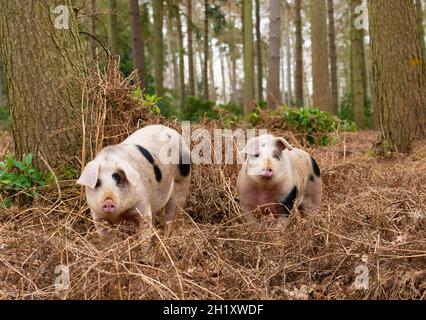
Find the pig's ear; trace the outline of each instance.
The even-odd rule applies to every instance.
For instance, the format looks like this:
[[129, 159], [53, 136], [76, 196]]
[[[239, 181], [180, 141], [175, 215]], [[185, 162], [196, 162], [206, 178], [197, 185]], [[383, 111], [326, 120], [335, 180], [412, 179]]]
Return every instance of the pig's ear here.
[[140, 177], [138, 172], [130, 165], [127, 163], [123, 163], [119, 165], [125, 174], [128, 181], [133, 185], [137, 185]]
[[260, 152], [259, 141], [258, 139], [250, 139], [245, 146], [240, 152], [240, 153], [250, 155], [254, 155]]
[[281, 137], [277, 137], [275, 143], [278, 148], [282, 151], [285, 149], [288, 149], [289, 151], [293, 150], [293, 147], [288, 142], [288, 141]]
[[77, 184], [88, 187], [92, 189], [95, 189], [97, 183], [99, 170], [99, 166], [98, 162], [94, 161], [92, 161], [87, 164], [82, 173], [78, 181], [77, 180]]

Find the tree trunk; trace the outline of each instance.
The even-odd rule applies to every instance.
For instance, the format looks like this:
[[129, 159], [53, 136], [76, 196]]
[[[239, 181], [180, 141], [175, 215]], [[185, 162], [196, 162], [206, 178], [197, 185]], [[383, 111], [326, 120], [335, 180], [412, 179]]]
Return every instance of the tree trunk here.
[[131, 23], [132, 37], [133, 59], [134, 67], [138, 72], [139, 77], [140, 81], [140, 87], [142, 91], [145, 86], [145, 64], [144, 43], [142, 39], [141, 32], [141, 24], [139, 3], [138, 0], [129, 0], [129, 7]]
[[[81, 127], [79, 129], [81, 104], [81, 83], [77, 80], [86, 75], [85, 61], [81, 41], [73, 11], [69, 8], [69, 29], [56, 29], [54, 24], [61, 15], [53, 13], [57, 1], [49, 0], [42, 1], [36, 0], [29, 0], [24, 3], [10, 0], [1, 0], [0, 5], [0, 51], [4, 64], [9, 94], [9, 101], [16, 154], [19, 158], [24, 154], [33, 153], [36, 159], [36, 164], [42, 166], [39, 155], [53, 167], [57, 167], [79, 154], [81, 149]], [[72, 8], [69, 0], [63, 0], [67, 7]], [[66, 14], [63, 10], [62, 17]]]
[[356, 16], [355, 12], [355, 8], [362, 4], [362, 0], [351, 0], [351, 10], [352, 14], [351, 25], [351, 89], [353, 101], [354, 115], [355, 122], [359, 128], [363, 129], [365, 127], [364, 110], [366, 99], [366, 70], [364, 49], [364, 30], [355, 28], [355, 20]]
[[222, 94], [221, 92], [223, 102], [224, 104], [227, 103], [226, 86], [225, 67], [225, 53], [224, 51], [220, 51], [220, 58], [221, 68], [222, 86]]
[[179, 92], [180, 110], [183, 112], [185, 104], [185, 77], [184, 54], [184, 50], [183, 37], [181, 20], [180, 16], [179, 3], [177, 0], [174, 3], [176, 22], [178, 34], [178, 40], [179, 62]]
[[423, 22], [423, 12], [422, 1], [420, 0], [415, 0], [416, 4], [417, 25], [418, 32], [418, 36], [420, 40], [420, 44], [423, 56], [423, 60], [426, 60], [426, 53], [425, 36], [425, 32]]
[[267, 103], [270, 108], [274, 109], [281, 104], [280, 81], [280, 57], [281, 35], [280, 3], [280, 0], [270, 0], [270, 13], [269, 36], [269, 67], [267, 91]]
[[303, 79], [304, 79], [303, 75], [304, 71], [303, 62], [303, 38], [302, 29], [301, 6], [301, 0], [295, 0], [295, 29], [296, 27], [295, 54], [296, 65], [295, 72], [295, 93], [296, 105], [301, 108], [304, 104], [304, 92], [303, 87], [304, 89]]
[[215, 85], [214, 68], [213, 64], [214, 60], [213, 49], [213, 45], [210, 39], [209, 51], [210, 49], [209, 56], [210, 56], [209, 63], [209, 75], [210, 79], [209, 81], [210, 87], [209, 92], [210, 98], [212, 101], [216, 101], [217, 97], [217, 94]]
[[260, 0], [255, 0], [256, 8], [256, 46], [257, 68], [257, 73], [258, 91], [257, 89], [258, 95], [258, 99], [259, 101], [263, 101], [263, 72], [262, 51], [262, 41], [260, 29], [260, 24], [261, 20], [260, 15]]
[[189, 78], [188, 76], [189, 84], [189, 95], [191, 96], [195, 96], [194, 64], [193, 42], [192, 9], [192, 1], [194, 0], [188, 0], [186, 1], [187, 7], [187, 20], [188, 54], [188, 68]]
[[244, 64], [244, 110], [246, 115], [251, 112], [253, 108], [254, 92], [254, 75], [253, 52], [253, 35], [252, 4], [252, 0], [243, 0], [243, 26], [244, 30], [243, 37]]
[[326, 20], [327, 20], [325, 0], [310, 0], [311, 29], [312, 43], [312, 64], [313, 86], [313, 103], [315, 107], [328, 112], [333, 113], [331, 98], [330, 84], [329, 61], [327, 41], [327, 25]]
[[407, 153], [410, 149], [411, 141], [416, 138], [425, 136], [426, 123], [426, 77], [421, 58], [422, 56], [416, 22], [416, 16], [414, 4], [411, 0], [397, 0], [393, 1], [369, 0], [369, 20], [372, 54], [373, 70], [377, 103], [379, 112], [381, 131], [381, 147], [385, 150]]
[[163, 74], [164, 66], [164, 55], [163, 32], [164, 8], [164, 0], [156, 0], [152, 2], [153, 8], [153, 14], [154, 20], [153, 33], [154, 57], [153, 55], [154, 62], [155, 84], [155, 91], [158, 96], [164, 96], [164, 78]]
[[177, 58], [179, 49], [176, 40], [177, 36], [176, 36], [174, 20], [176, 16], [176, 12], [170, 7], [168, 11], [167, 28], [167, 38], [169, 49], [169, 54], [171, 59], [173, 74], [173, 89], [178, 91], [179, 85], [179, 70]]
[[97, 43], [95, 39], [96, 39], [96, 0], [91, 0], [91, 25], [91, 34], [92, 36], [90, 40], [92, 57], [93, 61], [97, 61], [96, 45]]
[[330, 70], [331, 86], [331, 93], [333, 113], [337, 114], [339, 110], [338, 82], [337, 71], [337, 63], [336, 40], [335, 28], [334, 9], [334, 0], [328, 0], [328, 15], [329, 23], [328, 27], [329, 41]]
[[[291, 10], [289, 5], [287, 4], [285, 7], [285, 17], [286, 23], [285, 21], [286, 26], [285, 31], [285, 45], [286, 49], [287, 71], [287, 93], [286, 97], [288, 106], [289, 105], [291, 105], [293, 99], [292, 78], [292, 56], [291, 51], [290, 30], [290, 10]], [[285, 90], [284, 88], [283, 86], [283, 90]]]
[[111, 52], [114, 56], [119, 54], [118, 35], [118, 11], [117, 0], [110, 0], [110, 8], [111, 12], [110, 21], [110, 30], [111, 36], [110, 34], [111, 40], [110, 38], [111, 44]]
[[3, 91], [3, 68], [1, 62], [0, 63], [0, 107], [1, 109], [4, 105], [3, 94], [4, 89]]
[[209, 2], [210, 1], [206, 0], [204, 2], [204, 9], [205, 13], [204, 22], [204, 59], [203, 78], [204, 94], [204, 98], [205, 100], [209, 100], [209, 79], [208, 75], [209, 69], [209, 25], [208, 16], [209, 6]]

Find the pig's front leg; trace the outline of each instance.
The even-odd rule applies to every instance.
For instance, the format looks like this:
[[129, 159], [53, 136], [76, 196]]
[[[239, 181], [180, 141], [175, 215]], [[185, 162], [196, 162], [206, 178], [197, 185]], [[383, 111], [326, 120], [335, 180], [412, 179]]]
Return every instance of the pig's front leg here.
[[110, 234], [107, 227], [105, 225], [105, 221], [106, 223], [107, 219], [99, 217], [96, 213], [92, 212], [91, 211], [92, 218], [94, 222], [96, 230], [96, 231], [101, 238], [107, 238]]
[[150, 206], [149, 206], [137, 205], [133, 211], [132, 209], [134, 216], [134, 220], [137, 226], [138, 232], [144, 239], [151, 236], [152, 235], [153, 221], [152, 211]]
[[256, 217], [256, 213], [257, 207], [255, 206], [242, 204], [241, 206], [245, 216], [248, 223], [252, 226], [258, 227], [259, 225], [259, 221]]
[[167, 239], [170, 236], [173, 229], [174, 220], [176, 209], [176, 202], [173, 196], [172, 196], [165, 208], [165, 229], [164, 234]]

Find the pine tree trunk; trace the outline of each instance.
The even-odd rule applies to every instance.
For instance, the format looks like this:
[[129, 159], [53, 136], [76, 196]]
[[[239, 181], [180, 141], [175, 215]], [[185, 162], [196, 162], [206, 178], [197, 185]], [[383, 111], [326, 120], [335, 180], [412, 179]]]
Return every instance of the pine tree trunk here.
[[420, 0], [415, 0], [416, 4], [417, 23], [418, 35], [420, 40], [420, 44], [423, 56], [423, 60], [426, 60], [426, 53], [425, 36], [425, 32], [423, 22], [423, 12], [422, 1]]
[[356, 16], [355, 12], [355, 8], [362, 4], [362, 0], [351, 0], [351, 10], [352, 14], [351, 27], [351, 68], [351, 80], [352, 86], [351, 90], [353, 99], [354, 116], [355, 122], [359, 128], [363, 129], [365, 126], [364, 109], [366, 98], [366, 71], [364, 47], [364, 29], [357, 30], [355, 26], [355, 20]]
[[303, 40], [302, 29], [301, 6], [301, 0], [295, 0], [295, 29], [296, 27], [295, 54], [296, 65], [295, 72], [295, 100], [297, 107], [302, 107], [304, 104], [304, 85], [303, 81], [304, 77], [303, 75], [304, 71], [303, 62]]
[[212, 101], [216, 101], [217, 97], [217, 94], [215, 84], [214, 68], [213, 63], [214, 56], [213, 53], [213, 45], [210, 39], [209, 51], [210, 49], [209, 56], [210, 56], [209, 63], [209, 75], [210, 79], [209, 81], [210, 87], [209, 92], [210, 98]]
[[178, 45], [176, 41], [177, 36], [174, 28], [175, 24], [174, 19], [177, 13], [170, 7], [168, 11], [167, 28], [167, 38], [169, 49], [169, 55], [171, 60], [173, 73], [173, 89], [178, 91], [179, 83], [179, 70], [177, 58], [178, 54]]
[[97, 43], [95, 39], [96, 37], [96, 9], [96, 0], [91, 0], [91, 15], [92, 13], [91, 20], [91, 34], [92, 36], [90, 40], [91, 46], [91, 50], [93, 62], [97, 60], [96, 45]]
[[259, 101], [263, 101], [263, 73], [262, 50], [262, 41], [260, 29], [260, 24], [261, 20], [260, 15], [260, 0], [255, 0], [256, 9], [256, 46], [257, 68], [257, 79], [258, 89], [257, 87], [258, 99]]
[[209, 76], [208, 78], [209, 72], [209, 23], [208, 16], [209, 6], [209, 2], [210, 1], [206, 0], [204, 2], [204, 15], [205, 13], [204, 22], [204, 59], [203, 78], [204, 94], [204, 98], [205, 100], [209, 100]]
[[377, 104], [379, 112], [381, 131], [381, 149], [406, 153], [410, 150], [411, 141], [416, 138], [425, 136], [426, 122], [426, 77], [421, 58], [422, 56], [416, 22], [416, 16], [414, 4], [411, 0], [397, 0], [393, 1], [369, 0], [369, 19], [373, 68]]
[[274, 109], [281, 104], [280, 81], [280, 57], [281, 35], [280, 3], [280, 0], [270, 0], [270, 12], [269, 35], [269, 68], [267, 90], [267, 103], [270, 108]]
[[185, 77], [184, 54], [184, 50], [183, 37], [182, 26], [179, 7], [179, 2], [175, 1], [174, 3], [176, 22], [178, 34], [178, 40], [179, 62], [179, 92], [180, 110], [183, 111], [185, 104]]
[[[292, 78], [292, 56], [291, 51], [290, 30], [290, 18], [291, 14], [290, 10], [291, 10], [289, 5], [285, 5], [285, 22], [286, 20], [285, 37], [286, 57], [287, 63], [287, 93], [286, 97], [288, 106], [289, 105], [291, 105], [293, 99]], [[284, 91], [284, 86], [283, 89]]]
[[133, 59], [134, 67], [138, 72], [139, 77], [140, 81], [140, 88], [143, 90], [145, 86], [145, 63], [144, 44], [141, 33], [141, 24], [139, 3], [138, 0], [129, 0], [129, 10], [131, 23], [132, 37]]
[[28, 153], [33, 153], [36, 158], [36, 164], [41, 166], [40, 155], [53, 167], [59, 166], [81, 152], [81, 127], [79, 129], [81, 104], [81, 85], [78, 80], [86, 75], [85, 66], [85, 61], [79, 33], [70, 1], [62, 1], [69, 9], [69, 29], [56, 29], [54, 23], [58, 16], [52, 11], [57, 5], [57, 1], [49, 0], [28, 0], [24, 2], [18, 2], [10, 0], [1, 0], [0, 5], [0, 54], [3, 59], [8, 88], [8, 93], [15, 147], [15, 152], [18, 157]]
[[3, 68], [1, 62], [0, 64], [0, 107], [1, 109], [4, 105], [4, 101], [3, 96], [4, 98], [3, 92], [4, 94], [3, 85]]
[[328, 15], [329, 23], [328, 27], [329, 41], [330, 70], [331, 88], [331, 93], [333, 112], [335, 114], [337, 114], [339, 110], [339, 101], [338, 86], [337, 67], [337, 63], [336, 40], [335, 30], [334, 7], [334, 0], [328, 0]]
[[254, 91], [254, 80], [253, 47], [253, 27], [252, 10], [253, 6], [252, 4], [252, 0], [243, 0], [243, 25], [244, 31], [243, 35], [244, 67], [244, 110], [246, 115], [250, 113], [253, 109]]
[[221, 51], [220, 52], [220, 60], [221, 68], [222, 86], [222, 94], [221, 92], [223, 103], [227, 103], [226, 85], [225, 68], [225, 52]]
[[192, 9], [192, 1], [194, 0], [186, 0], [187, 8], [187, 20], [188, 54], [188, 66], [189, 78], [188, 76], [189, 84], [189, 95], [191, 96], [195, 96], [195, 83], [194, 76], [195, 78], [194, 67], [194, 59], [193, 46], [193, 42]]
[[110, 21], [110, 34], [111, 48], [111, 52], [114, 56], [119, 54], [118, 35], [118, 11], [117, 0], [110, 0], [110, 8], [111, 12]]
[[313, 103], [315, 107], [328, 112], [333, 113], [333, 109], [331, 101], [330, 79], [329, 66], [329, 59], [327, 41], [327, 24], [326, 5], [325, 0], [310, 0], [311, 29], [312, 43], [312, 64], [313, 86]]
[[164, 77], [163, 73], [164, 67], [164, 55], [163, 32], [164, 8], [164, 0], [156, 0], [152, 2], [153, 8], [154, 25], [153, 28], [153, 40], [154, 50], [153, 52], [155, 80], [155, 91], [158, 96], [164, 96]]

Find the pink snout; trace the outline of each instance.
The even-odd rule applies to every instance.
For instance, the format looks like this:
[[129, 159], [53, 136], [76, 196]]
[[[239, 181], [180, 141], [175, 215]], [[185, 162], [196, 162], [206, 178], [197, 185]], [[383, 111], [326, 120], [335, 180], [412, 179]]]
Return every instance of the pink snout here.
[[262, 178], [267, 180], [272, 178], [274, 174], [274, 172], [272, 168], [265, 168], [261, 170], [263, 171], [262, 172], [261, 174]]
[[102, 211], [105, 213], [114, 213], [117, 209], [116, 205], [112, 200], [108, 199], [103, 203], [102, 207]]

